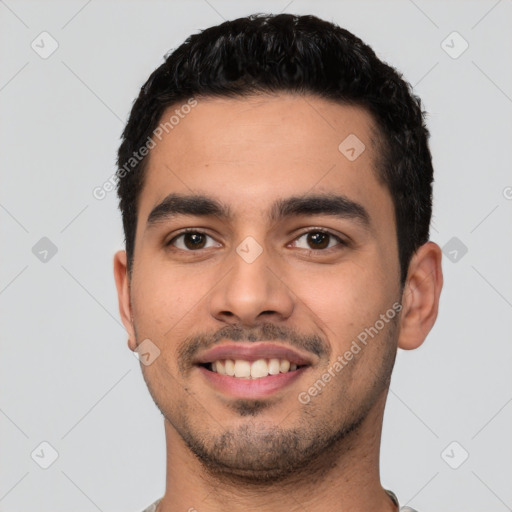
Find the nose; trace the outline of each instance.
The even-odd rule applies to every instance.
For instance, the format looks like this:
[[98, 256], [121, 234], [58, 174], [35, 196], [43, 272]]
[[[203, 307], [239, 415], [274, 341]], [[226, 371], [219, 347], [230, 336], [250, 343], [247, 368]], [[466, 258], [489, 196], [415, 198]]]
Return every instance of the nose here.
[[215, 287], [210, 295], [210, 310], [213, 317], [226, 323], [239, 324], [250, 326], [266, 321], [283, 321], [290, 317], [294, 308], [293, 292], [283, 280], [283, 273], [278, 267], [278, 263], [271, 256], [268, 251], [264, 250], [253, 261], [241, 252], [233, 251], [229, 263], [230, 267], [226, 274]]

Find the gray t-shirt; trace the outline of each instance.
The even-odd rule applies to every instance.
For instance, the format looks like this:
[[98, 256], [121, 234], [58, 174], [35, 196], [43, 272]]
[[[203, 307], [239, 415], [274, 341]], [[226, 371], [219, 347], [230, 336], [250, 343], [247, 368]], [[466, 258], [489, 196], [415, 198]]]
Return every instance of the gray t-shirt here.
[[[163, 498], [164, 497], [162, 497], [149, 506], [149, 507], [142, 511], [143, 512], [156, 512], [156, 509], [158, 505]], [[393, 492], [388, 490], [387, 492], [398, 508], [399, 506], [398, 500], [396, 496]], [[416, 510], [406, 506], [399, 508], [399, 512], [417, 512]]]
[[143, 512], [156, 512], [156, 508], [160, 502], [163, 498], [163, 497], [156, 501], [147, 508], [142, 511]]

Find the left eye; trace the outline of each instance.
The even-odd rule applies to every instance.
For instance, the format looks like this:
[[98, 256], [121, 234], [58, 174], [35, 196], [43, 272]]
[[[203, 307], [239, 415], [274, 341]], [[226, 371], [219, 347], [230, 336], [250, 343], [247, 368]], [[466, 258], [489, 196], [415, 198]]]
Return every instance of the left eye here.
[[[343, 241], [338, 237], [328, 232], [320, 231], [311, 231], [306, 233], [305, 233], [299, 237], [293, 242], [296, 247], [307, 249], [320, 250], [328, 249], [338, 244], [342, 244], [343, 246]], [[309, 246], [300, 245], [300, 240], [305, 238], [305, 243], [309, 245]]]

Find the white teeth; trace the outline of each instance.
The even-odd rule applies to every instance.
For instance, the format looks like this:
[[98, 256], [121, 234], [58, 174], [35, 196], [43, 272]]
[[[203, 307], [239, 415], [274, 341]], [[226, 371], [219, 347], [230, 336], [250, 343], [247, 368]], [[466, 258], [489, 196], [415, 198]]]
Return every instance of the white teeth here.
[[270, 359], [268, 366], [268, 373], [272, 375], [275, 375], [280, 373], [280, 364], [279, 359]]
[[211, 370], [219, 374], [249, 379], [254, 379], [266, 377], [269, 375], [276, 375], [280, 373], [286, 373], [297, 369], [297, 365], [287, 360], [283, 359], [271, 358], [273, 359], [259, 359], [252, 362], [244, 360], [232, 360], [230, 359], [214, 361], [211, 365]]
[[268, 374], [268, 366], [265, 360], [264, 359], [260, 359], [255, 361], [250, 365], [250, 374], [253, 379], [257, 378], [266, 377]]
[[250, 377], [251, 369], [251, 364], [249, 361], [241, 360], [236, 360], [234, 370], [235, 368], [235, 377], [243, 377], [247, 378]]
[[225, 375], [226, 373], [225, 365], [224, 362], [219, 360], [220, 361], [216, 361], [216, 369], [217, 373]]
[[227, 375], [230, 376], [234, 376], [235, 374], [235, 364], [233, 360], [227, 359], [229, 360], [225, 360], [225, 370]]

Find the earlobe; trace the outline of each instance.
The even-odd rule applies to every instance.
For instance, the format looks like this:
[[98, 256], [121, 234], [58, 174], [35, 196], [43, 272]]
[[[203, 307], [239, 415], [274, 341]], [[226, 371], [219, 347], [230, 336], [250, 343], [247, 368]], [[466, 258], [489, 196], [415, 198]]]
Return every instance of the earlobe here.
[[442, 252], [439, 246], [432, 242], [427, 242], [416, 251], [411, 260], [407, 279], [402, 297], [402, 313], [400, 333], [398, 343], [399, 348], [407, 350], [418, 348], [424, 341], [434, 324], [438, 315], [439, 300], [443, 282], [441, 261], [442, 257]]
[[118, 299], [119, 310], [121, 318], [129, 337], [128, 340], [128, 346], [133, 351], [136, 347], [136, 342], [131, 308], [130, 293], [130, 285], [127, 267], [127, 256], [125, 251], [121, 250], [116, 253], [114, 257], [114, 276], [116, 284]]

